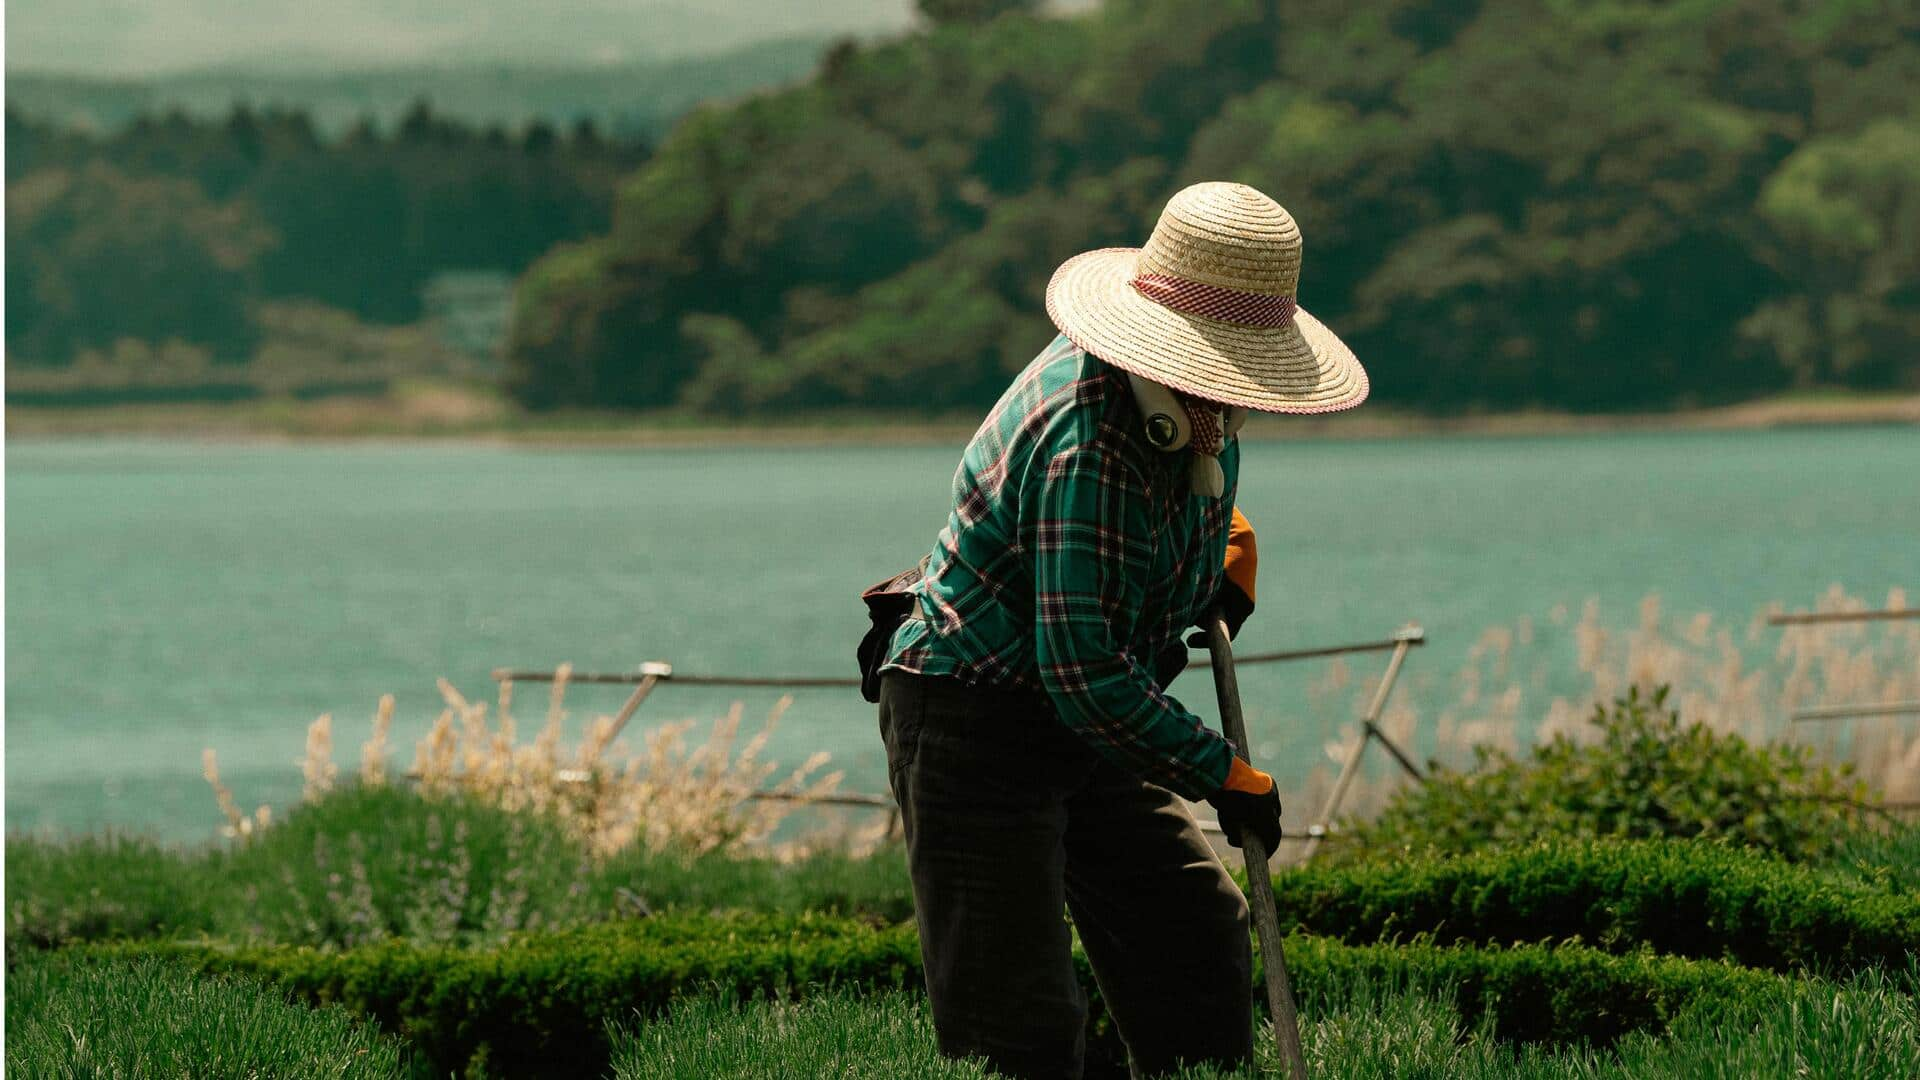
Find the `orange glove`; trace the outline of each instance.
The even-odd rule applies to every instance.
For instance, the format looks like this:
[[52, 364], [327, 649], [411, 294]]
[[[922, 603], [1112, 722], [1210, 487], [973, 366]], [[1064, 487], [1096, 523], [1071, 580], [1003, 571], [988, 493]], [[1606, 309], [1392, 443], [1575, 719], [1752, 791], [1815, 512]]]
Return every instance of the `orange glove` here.
[[1255, 607], [1255, 582], [1258, 560], [1257, 542], [1252, 527], [1236, 505], [1233, 511], [1225, 557], [1225, 577], [1218, 600], [1229, 629], [1230, 637], [1236, 637], [1239, 629]]
[[1248, 612], [1252, 609], [1255, 599], [1255, 584], [1258, 560], [1257, 540], [1251, 525], [1237, 505], [1233, 510], [1225, 558], [1225, 571], [1228, 581], [1244, 595]]
[[1227, 789], [1252, 795], [1264, 795], [1273, 789], [1275, 782], [1271, 775], [1257, 769], [1236, 755], [1231, 762], [1229, 774], [1223, 787]]

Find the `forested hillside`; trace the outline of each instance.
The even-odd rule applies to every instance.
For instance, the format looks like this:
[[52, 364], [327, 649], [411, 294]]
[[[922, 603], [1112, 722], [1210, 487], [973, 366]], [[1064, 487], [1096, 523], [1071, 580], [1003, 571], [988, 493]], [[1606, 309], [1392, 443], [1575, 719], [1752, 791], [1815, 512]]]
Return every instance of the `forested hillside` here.
[[323, 136], [338, 135], [367, 119], [384, 128], [397, 123], [423, 97], [443, 116], [477, 126], [499, 123], [516, 129], [537, 121], [566, 126], [588, 117], [611, 136], [654, 142], [687, 110], [702, 101], [721, 100], [800, 80], [810, 72], [827, 39], [810, 37], [763, 42], [715, 55], [591, 65], [479, 63], [404, 66], [335, 72], [218, 69], [136, 78], [101, 78], [82, 75], [8, 72], [6, 84], [8, 102], [26, 117], [60, 126], [98, 132], [116, 131], [143, 116], [179, 110], [198, 118], [222, 118], [239, 102], [260, 110], [276, 107], [304, 112]]
[[542, 122], [515, 131], [453, 122], [420, 102], [390, 129], [362, 124], [335, 138], [323, 137], [305, 112], [237, 108], [221, 120], [198, 120], [181, 113], [144, 117], [108, 136], [85, 135], [7, 113], [7, 341], [9, 365], [66, 365], [84, 350], [105, 350], [122, 342], [183, 344], [225, 361], [247, 358], [261, 335], [263, 301], [317, 302], [371, 323], [399, 323], [419, 318], [425, 283], [441, 271], [487, 269], [516, 273], [554, 244], [605, 230], [616, 182], [646, 158], [641, 144], [608, 140], [589, 122], [564, 131]]
[[530, 406], [690, 406], [723, 412], [840, 406], [971, 406], [987, 401], [1049, 337], [1041, 290], [1058, 261], [1090, 246], [1139, 243], [1168, 195], [1193, 180], [1235, 178], [1272, 193], [1299, 218], [1307, 245], [1301, 302], [1346, 335], [1372, 371], [1377, 400], [1435, 409], [1539, 405], [1603, 409], [1721, 401], [1794, 386], [1920, 386], [1920, 8], [1904, 0], [1541, 3], [1536, 0], [1111, 0], [1093, 16], [952, 23], [889, 45], [836, 47], [811, 84], [691, 115], [620, 189], [608, 232], [554, 249], [522, 279], [510, 336], [514, 391]]

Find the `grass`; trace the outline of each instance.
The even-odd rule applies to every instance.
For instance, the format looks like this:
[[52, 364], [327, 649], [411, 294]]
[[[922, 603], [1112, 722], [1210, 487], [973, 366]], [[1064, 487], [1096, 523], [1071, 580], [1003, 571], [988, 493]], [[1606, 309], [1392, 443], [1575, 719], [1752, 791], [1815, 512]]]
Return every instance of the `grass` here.
[[403, 1076], [400, 1043], [338, 1008], [300, 1006], [274, 991], [237, 979], [201, 977], [156, 961], [90, 961], [67, 954], [28, 952], [10, 959], [6, 979], [7, 1014], [6, 1067], [11, 1076], [81, 1080], [129, 1077], [188, 1080], [211, 1077], [280, 1078], [382, 1078]]
[[1920, 822], [1911, 822], [1882, 829], [1853, 831], [1840, 838], [1825, 865], [1839, 875], [1882, 886], [1911, 895], [1920, 896]]
[[785, 1080], [790, 1077], [837, 1077], [846, 1080], [893, 1080], [910, 1077], [932, 1080], [984, 1080], [991, 1075], [981, 1062], [944, 1059], [938, 1055], [925, 997], [898, 992], [866, 998], [835, 993], [797, 1002], [789, 1000], [742, 1002], [730, 995], [708, 995], [679, 1002], [666, 1021], [625, 1026], [616, 1033], [612, 1073], [616, 1080], [698, 1080], [727, 1076], [743, 1080]]
[[[1920, 988], [1913, 969], [1895, 976], [1867, 971], [1844, 983], [1791, 982], [1769, 997], [1732, 1004], [1718, 1015], [1704, 1013], [1679, 1023], [1665, 1040], [1639, 1034], [1622, 1039], [1610, 1055], [1578, 1058], [1566, 1072], [1538, 1067], [1530, 1076], [1633, 1080], [1683, 1076], [1738, 1078], [1768, 1076], [1872, 1080], [1911, 1077], [1920, 1058], [1920, 1014], [1916, 1014], [1916, 995]], [[1521, 1060], [1525, 1065], [1547, 1058], [1536, 1052]]]
[[[1468, 1026], [1441, 996], [1384, 984], [1357, 984], [1307, 1014], [1301, 1035], [1312, 1075], [1357, 1080], [1662, 1080], [1666, 1078], [1787, 1076], [1839, 1080], [1908, 1080], [1920, 1055], [1920, 1020], [1915, 1011], [1916, 974], [1866, 973], [1844, 984], [1785, 982], [1774, 993], [1687, 1016], [1665, 1035], [1631, 1035], [1606, 1050], [1510, 1045], [1495, 1039], [1485, 1026]], [[707, 1077], [769, 1078], [802, 1075], [960, 1080], [989, 1075], [978, 1062], [939, 1059], [924, 997], [904, 992], [861, 998], [835, 993], [802, 1000], [741, 1000], [721, 994], [683, 1000], [664, 1021], [615, 1031], [614, 1076], [619, 1080], [688, 1080]], [[1269, 1033], [1257, 1038], [1255, 1065], [1238, 1077], [1284, 1076]], [[1213, 1070], [1191, 1070], [1186, 1080], [1220, 1077]]]

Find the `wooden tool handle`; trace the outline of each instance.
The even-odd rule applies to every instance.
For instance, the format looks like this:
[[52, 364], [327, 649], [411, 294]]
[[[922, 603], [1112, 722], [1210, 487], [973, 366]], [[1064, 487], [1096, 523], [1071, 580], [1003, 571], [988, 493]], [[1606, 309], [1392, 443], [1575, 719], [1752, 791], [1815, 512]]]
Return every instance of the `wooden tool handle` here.
[[[1284, 957], [1276, 902], [1268, 866], [1269, 855], [1261, 838], [1243, 829], [1239, 838], [1249, 885], [1250, 908], [1263, 962], [1266, 991], [1282, 1060], [1293, 1080], [1307, 1080], [1307, 1069], [1300, 1037], [1296, 1005]], [[1252, 764], [1251, 749], [1240, 704], [1229, 633], [1225, 619], [1216, 607], [1207, 614], [1206, 631], [1223, 731], [1243, 759]]]

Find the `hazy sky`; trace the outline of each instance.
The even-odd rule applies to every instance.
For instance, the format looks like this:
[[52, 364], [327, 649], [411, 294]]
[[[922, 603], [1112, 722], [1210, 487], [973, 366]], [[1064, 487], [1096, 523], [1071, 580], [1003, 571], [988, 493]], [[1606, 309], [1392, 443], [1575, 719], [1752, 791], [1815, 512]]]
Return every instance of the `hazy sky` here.
[[367, 67], [419, 62], [452, 63], [511, 61], [546, 63], [606, 62], [712, 51], [779, 36], [897, 31], [913, 18], [913, 0], [422, 0], [7, 0], [5, 7], [7, 68], [109, 76], [148, 74], [211, 66], [258, 69]]

